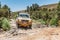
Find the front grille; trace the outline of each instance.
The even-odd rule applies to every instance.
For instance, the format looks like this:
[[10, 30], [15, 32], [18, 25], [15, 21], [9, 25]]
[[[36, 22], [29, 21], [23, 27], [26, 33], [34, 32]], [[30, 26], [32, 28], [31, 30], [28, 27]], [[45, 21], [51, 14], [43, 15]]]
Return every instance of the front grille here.
[[22, 20], [22, 22], [28, 22], [28, 20]]

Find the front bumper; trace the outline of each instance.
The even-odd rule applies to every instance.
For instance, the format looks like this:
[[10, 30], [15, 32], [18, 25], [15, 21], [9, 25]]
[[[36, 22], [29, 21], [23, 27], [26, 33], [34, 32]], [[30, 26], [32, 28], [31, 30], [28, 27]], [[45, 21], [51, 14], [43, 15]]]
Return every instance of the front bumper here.
[[33, 24], [31, 23], [33, 22], [17, 22], [17, 24], [21, 27], [27, 27]]

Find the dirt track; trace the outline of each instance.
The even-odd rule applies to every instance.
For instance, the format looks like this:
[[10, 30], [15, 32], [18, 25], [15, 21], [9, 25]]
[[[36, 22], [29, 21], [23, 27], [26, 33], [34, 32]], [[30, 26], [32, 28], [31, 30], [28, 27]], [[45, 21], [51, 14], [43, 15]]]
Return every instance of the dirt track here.
[[[45, 27], [45, 28], [37, 28], [37, 27], [35, 27], [31, 29], [25, 30], [24, 29], [15, 29], [15, 27], [16, 25], [15, 24], [12, 24], [13, 28], [12, 28], [13, 30], [11, 30], [6, 32], [4, 32], [2, 34], [0, 34], [0, 40], [60, 40], [60, 28], [52, 28], [50, 27], [48, 28], [48, 27]], [[36, 25], [33, 25], [33, 26], [36, 26]], [[13, 25], [14, 25], [14, 26]], [[14, 29], [13, 29], [14, 28]]]
[[19, 29], [20, 32], [16, 35], [13, 34], [9, 35], [8, 34], [8, 33], [1, 34], [0, 36], [0, 40], [60, 40], [60, 28], [42, 28], [44, 29], [36, 28], [38, 29], [26, 30], [21, 30]]

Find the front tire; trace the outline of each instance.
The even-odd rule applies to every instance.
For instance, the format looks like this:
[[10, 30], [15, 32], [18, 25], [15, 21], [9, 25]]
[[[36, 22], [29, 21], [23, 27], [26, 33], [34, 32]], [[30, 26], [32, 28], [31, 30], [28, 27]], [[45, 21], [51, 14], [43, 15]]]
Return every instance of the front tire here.
[[19, 24], [17, 24], [17, 28], [20, 28]]
[[32, 25], [29, 25], [29, 29], [32, 29]]

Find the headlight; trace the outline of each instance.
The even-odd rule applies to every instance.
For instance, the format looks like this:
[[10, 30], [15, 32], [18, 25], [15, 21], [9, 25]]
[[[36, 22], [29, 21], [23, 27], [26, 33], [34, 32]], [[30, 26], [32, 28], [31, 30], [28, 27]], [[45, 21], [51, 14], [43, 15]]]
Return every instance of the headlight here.
[[19, 22], [22, 22], [20, 21], [22, 20], [18, 19]]
[[32, 22], [32, 20], [29, 20], [29, 22]]

